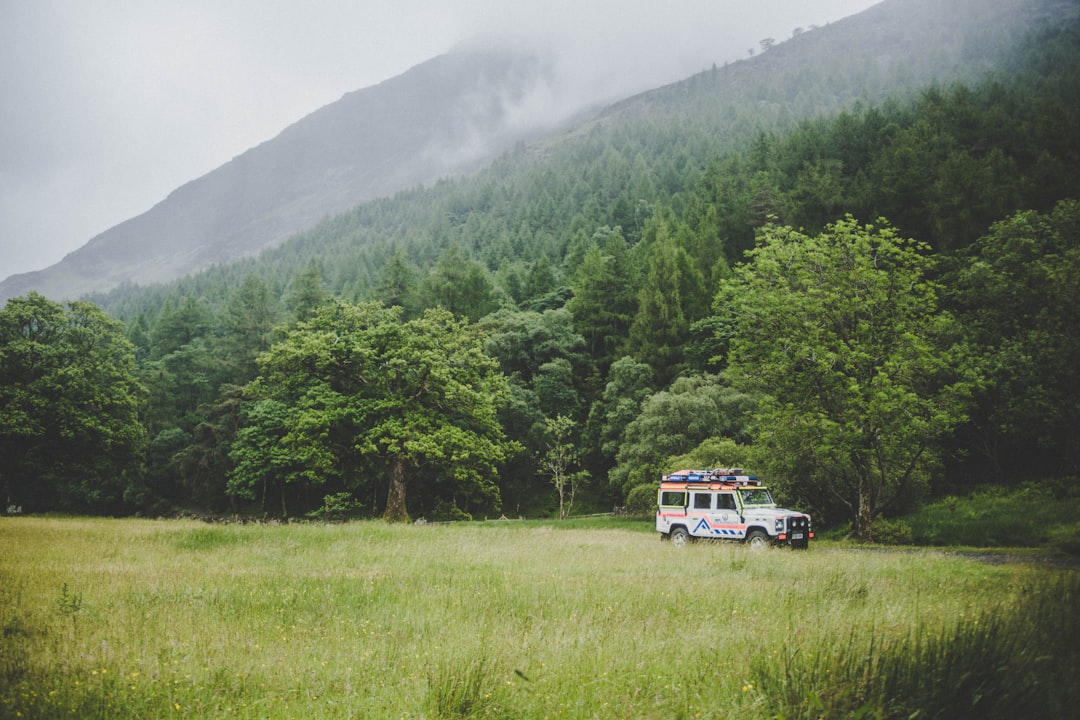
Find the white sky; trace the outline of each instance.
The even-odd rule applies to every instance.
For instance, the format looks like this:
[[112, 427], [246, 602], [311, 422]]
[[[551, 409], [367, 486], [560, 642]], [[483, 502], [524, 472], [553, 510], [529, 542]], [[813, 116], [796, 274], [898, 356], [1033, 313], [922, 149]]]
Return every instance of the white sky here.
[[347, 92], [374, 85], [472, 38], [491, 36], [549, 42], [596, 87], [625, 94], [674, 81], [710, 66], [743, 58], [764, 38], [789, 39], [794, 28], [825, 24], [867, 8], [878, 0], [555, 0], [527, 3], [510, 0], [63, 0], [0, 0], [0, 278], [49, 266], [102, 231], [149, 209], [175, 188], [210, 171]]

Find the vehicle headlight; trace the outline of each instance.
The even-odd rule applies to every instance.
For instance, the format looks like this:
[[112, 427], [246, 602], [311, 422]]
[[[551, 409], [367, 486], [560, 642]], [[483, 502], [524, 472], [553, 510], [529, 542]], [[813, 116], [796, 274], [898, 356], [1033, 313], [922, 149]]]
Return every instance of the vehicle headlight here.
[[775, 519], [775, 532], [779, 533], [784, 531], [785, 522], [783, 517], [779, 517]]

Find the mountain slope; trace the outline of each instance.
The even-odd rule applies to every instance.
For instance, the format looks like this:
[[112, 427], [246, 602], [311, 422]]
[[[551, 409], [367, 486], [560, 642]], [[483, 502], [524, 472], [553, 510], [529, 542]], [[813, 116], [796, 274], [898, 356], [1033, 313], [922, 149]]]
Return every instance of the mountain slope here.
[[[698, 74], [686, 80], [624, 100], [599, 113], [590, 113], [559, 135], [556, 121], [529, 127], [521, 124], [556, 82], [544, 62], [512, 53], [454, 51], [372, 88], [351, 93], [207, 175], [183, 186], [148, 212], [110, 229], [47, 270], [13, 277], [0, 284], [0, 301], [33, 289], [55, 298], [101, 293], [128, 282], [144, 285], [171, 279], [258, 253], [330, 216], [406, 188], [477, 169], [519, 141], [537, 141], [526, 154], [533, 159], [584, 152], [573, 142], [599, 131], [605, 136], [593, 145], [608, 157], [618, 142], [617, 155], [631, 164], [601, 181], [610, 187], [598, 223], [628, 227], [626, 217], [652, 190], [630, 186], [661, 182], [672, 191], [688, 186], [713, 153], [760, 132], [790, 127], [804, 119], [836, 112], [859, 100], [876, 102], [917, 92], [931, 83], [968, 82], [997, 64], [1028, 30], [1072, 4], [1066, 0], [885, 0], [860, 14], [798, 35], [752, 58]], [[520, 217], [503, 217], [511, 243], [520, 246], [532, 241], [514, 237], [524, 226]], [[583, 208], [570, 205], [552, 214], [557, 222], [567, 223]], [[303, 244], [317, 255], [325, 250], [310, 234]], [[606, 172], [594, 167], [573, 169], [574, 177]], [[330, 242], [354, 244], [352, 229]], [[682, 159], [664, 157], [677, 146]], [[531, 189], [557, 196], [552, 187], [536, 188]], [[408, 234], [401, 226], [389, 233]]]
[[549, 81], [544, 64], [534, 56], [493, 50], [459, 49], [422, 64], [397, 77], [370, 88], [349, 93], [284, 130], [277, 137], [243, 153], [221, 167], [178, 188], [149, 211], [109, 229], [49, 269], [10, 277], [0, 284], [0, 301], [34, 290], [59, 300], [107, 290], [124, 283], [148, 284], [176, 278], [215, 264], [230, 262], [276, 244], [327, 216], [380, 196], [468, 171], [517, 142], [533, 138], [542, 128], [522, 124], [518, 106]]

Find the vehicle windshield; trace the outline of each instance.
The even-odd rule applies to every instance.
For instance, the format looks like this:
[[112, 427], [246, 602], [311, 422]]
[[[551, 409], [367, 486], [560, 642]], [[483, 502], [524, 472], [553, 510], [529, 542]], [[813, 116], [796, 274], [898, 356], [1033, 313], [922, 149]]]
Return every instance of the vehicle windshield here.
[[741, 499], [744, 506], [773, 506], [774, 502], [769, 491], [764, 488], [755, 488], [753, 489], [744, 489], [740, 490]]

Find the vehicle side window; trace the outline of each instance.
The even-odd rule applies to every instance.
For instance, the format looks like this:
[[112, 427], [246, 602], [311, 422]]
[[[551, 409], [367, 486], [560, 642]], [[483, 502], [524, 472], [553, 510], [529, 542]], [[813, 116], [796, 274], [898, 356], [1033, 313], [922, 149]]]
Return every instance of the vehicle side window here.
[[718, 502], [717, 509], [735, 510], [737, 509], [735, 499], [733, 493], [722, 493], [718, 495], [717, 503]]
[[684, 508], [686, 505], [686, 493], [682, 491], [662, 491], [660, 499], [660, 505], [663, 507], [671, 507]]
[[708, 493], [693, 493], [693, 499], [694, 497], [693, 505], [694, 509], [711, 509], [711, 495]]

